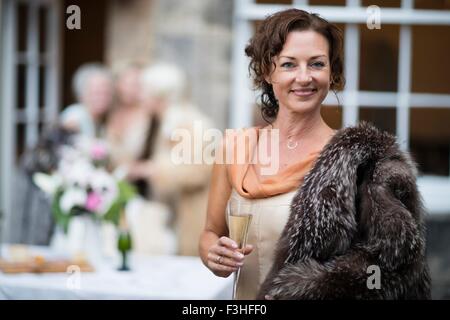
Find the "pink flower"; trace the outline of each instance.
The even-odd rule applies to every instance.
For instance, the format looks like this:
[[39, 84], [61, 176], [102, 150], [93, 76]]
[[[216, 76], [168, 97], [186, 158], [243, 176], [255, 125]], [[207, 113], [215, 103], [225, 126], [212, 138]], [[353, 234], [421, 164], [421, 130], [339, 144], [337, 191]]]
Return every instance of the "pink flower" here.
[[107, 150], [105, 146], [101, 144], [94, 144], [91, 149], [91, 155], [94, 160], [102, 160], [106, 158], [107, 154]]
[[90, 211], [97, 212], [100, 206], [102, 201], [100, 195], [94, 192], [90, 192], [88, 196], [86, 202], [86, 208]]

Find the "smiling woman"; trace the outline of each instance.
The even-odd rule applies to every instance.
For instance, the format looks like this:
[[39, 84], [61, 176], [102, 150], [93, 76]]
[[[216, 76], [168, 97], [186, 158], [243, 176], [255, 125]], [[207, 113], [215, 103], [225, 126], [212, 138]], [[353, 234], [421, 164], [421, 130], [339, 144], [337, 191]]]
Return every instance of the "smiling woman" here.
[[[367, 124], [335, 131], [331, 129], [321, 116], [322, 103], [330, 90], [341, 90], [344, 85], [341, 33], [337, 27], [316, 15], [297, 9], [291, 9], [270, 15], [261, 24], [246, 48], [255, 87], [261, 90], [262, 115], [270, 125], [246, 129], [258, 136], [256, 143], [241, 146], [247, 160], [245, 164], [215, 162], [208, 204], [206, 225], [200, 241], [200, 254], [205, 265], [217, 276], [226, 277], [240, 268], [240, 275], [237, 285], [237, 299], [335, 299], [339, 298], [368, 299], [423, 299], [429, 297], [429, 276], [424, 254], [425, 250], [424, 224], [422, 206], [415, 182], [416, 167], [408, 155], [399, 149], [394, 137]], [[240, 249], [230, 237], [233, 227], [226, 215], [227, 203], [230, 209], [228, 216], [234, 216], [243, 205], [251, 207], [252, 221], [248, 229], [248, 246]], [[278, 172], [268, 175], [262, 173], [262, 164], [251, 160], [265, 147], [262, 137], [263, 129], [278, 133], [277, 148], [268, 148], [269, 160], [277, 159], [280, 164]], [[382, 283], [376, 291], [368, 285], [374, 265], [381, 272]]]

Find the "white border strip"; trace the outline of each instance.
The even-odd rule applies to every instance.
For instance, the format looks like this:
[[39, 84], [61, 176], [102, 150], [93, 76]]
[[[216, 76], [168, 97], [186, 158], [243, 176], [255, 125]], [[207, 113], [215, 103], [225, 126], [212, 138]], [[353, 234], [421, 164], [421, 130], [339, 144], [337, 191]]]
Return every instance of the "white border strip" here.
[[[342, 121], [344, 126], [350, 126], [356, 124], [358, 120], [359, 114], [358, 102], [359, 88], [359, 70], [360, 48], [360, 39], [359, 26], [355, 24], [347, 24], [345, 30], [344, 55], [345, 62], [344, 62], [346, 85], [343, 96], [344, 98], [343, 106], [344, 108]], [[349, 8], [357, 7], [360, 4], [358, 0], [347, 0], [347, 4]]]
[[59, 70], [61, 70], [60, 43], [61, 42], [60, 35], [60, 22], [61, 2], [57, 0], [50, 0], [47, 9], [47, 22], [46, 29], [47, 36], [46, 51], [46, 55], [50, 59], [46, 59], [45, 76], [45, 101], [44, 99], [45, 107], [45, 115], [42, 119], [45, 121], [46, 125], [55, 122], [58, 117], [61, 93], [59, 80], [60, 76]]
[[26, 75], [26, 86], [25, 90], [26, 104], [26, 110], [27, 120], [25, 134], [25, 145], [26, 149], [32, 148], [37, 143], [38, 136], [39, 88], [39, 38], [38, 3], [34, 2], [30, 2], [28, 6], [27, 35], [27, 54]]
[[[403, 150], [407, 150], [409, 146], [410, 120], [410, 114], [409, 110], [410, 104], [411, 76], [412, 37], [411, 26], [407, 25], [401, 25], [400, 28], [399, 40], [398, 73], [397, 103], [396, 130], [397, 139], [400, 146]], [[412, 0], [402, 0], [402, 9], [413, 9], [413, 4]]]
[[[382, 24], [431, 25], [450, 25], [450, 10], [426, 10], [416, 9], [412, 10], [400, 8], [389, 8], [381, 7]], [[331, 22], [338, 23], [356, 23], [354, 24], [366, 23], [367, 19], [366, 7], [330, 6], [302, 6], [301, 9], [310, 12], [317, 13]], [[282, 10], [288, 9], [294, 7], [291, 5], [252, 4], [244, 6], [236, 13], [239, 19], [260, 20], [265, 18], [266, 16]]]
[[2, 116], [0, 117], [1, 124], [0, 128], [1, 132], [1, 171], [0, 188], [2, 219], [0, 236], [7, 240], [10, 232], [7, 228], [12, 210], [11, 191], [11, 186], [13, 182], [13, 175], [15, 166], [14, 162], [15, 154], [15, 116], [14, 107], [16, 104], [16, 76], [14, 58], [14, 49], [17, 45], [15, 41], [17, 32], [16, 27], [17, 23], [17, 13], [14, 1], [7, 0], [2, 3], [2, 20], [2, 28], [2, 47], [3, 45], [2, 69], [2, 103], [0, 112]]
[[252, 0], [234, 0], [233, 28], [232, 61], [231, 84], [231, 91], [232, 93], [230, 111], [230, 128], [241, 128], [251, 126], [253, 122], [253, 115], [251, 106], [254, 104], [252, 92], [251, 81], [248, 75], [248, 60], [244, 55], [245, 46], [253, 34], [252, 26], [252, 22], [244, 18], [239, 18], [238, 12], [243, 11], [245, 7], [252, 5]]
[[[368, 107], [396, 107], [397, 102], [398, 100], [396, 92], [382, 92], [360, 91], [358, 93], [358, 100], [357, 102], [359, 106]], [[409, 108], [450, 108], [450, 95], [442, 94], [411, 93], [409, 96]], [[338, 103], [334, 95], [334, 93], [330, 92], [324, 102], [324, 105], [337, 105]], [[338, 92], [338, 96], [341, 103], [343, 102], [343, 92]]]

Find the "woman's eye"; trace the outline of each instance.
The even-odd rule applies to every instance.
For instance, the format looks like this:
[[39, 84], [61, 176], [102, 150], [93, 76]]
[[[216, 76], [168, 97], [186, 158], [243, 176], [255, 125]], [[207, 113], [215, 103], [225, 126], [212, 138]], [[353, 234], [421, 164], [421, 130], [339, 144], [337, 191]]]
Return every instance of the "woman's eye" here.
[[291, 62], [284, 62], [286, 63], [283, 63], [282, 62], [281, 67], [286, 68], [290, 68], [294, 66], [295, 65]]
[[325, 66], [325, 63], [323, 62], [317, 61], [319, 62], [315, 62], [310, 65], [314, 67], [317, 68], [321, 68]]

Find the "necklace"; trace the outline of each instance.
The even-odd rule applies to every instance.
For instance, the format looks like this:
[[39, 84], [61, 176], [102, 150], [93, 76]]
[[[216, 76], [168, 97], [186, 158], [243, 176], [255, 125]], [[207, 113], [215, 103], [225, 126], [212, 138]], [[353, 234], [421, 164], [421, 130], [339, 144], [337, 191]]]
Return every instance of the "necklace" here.
[[[298, 141], [294, 141], [292, 140], [292, 136], [289, 136], [287, 140], [286, 145], [289, 150], [294, 150], [298, 145]], [[273, 124], [270, 124], [271, 128], [274, 129]]]

